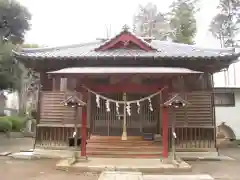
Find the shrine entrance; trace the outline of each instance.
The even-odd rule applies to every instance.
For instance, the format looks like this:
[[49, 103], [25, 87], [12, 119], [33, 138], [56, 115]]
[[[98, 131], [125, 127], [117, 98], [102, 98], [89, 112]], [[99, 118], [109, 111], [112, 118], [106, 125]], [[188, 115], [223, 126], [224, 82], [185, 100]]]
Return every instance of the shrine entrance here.
[[[124, 115], [124, 104], [119, 104], [119, 107], [117, 111], [116, 103], [110, 103], [109, 105], [110, 111], [107, 111], [106, 104], [106, 100], [100, 99], [99, 102], [99, 108], [96, 102], [96, 97], [93, 93], [91, 96], [91, 133], [95, 135], [108, 136], [122, 136], [123, 131]], [[130, 109], [130, 114], [126, 111], [126, 120], [127, 136], [141, 136], [145, 133], [157, 133], [159, 125], [158, 126], [160, 111], [159, 105], [160, 101], [159, 95], [155, 97], [151, 98], [151, 102], [153, 111], [149, 108], [149, 102], [150, 101], [146, 100], [140, 103], [140, 107], [135, 103], [131, 104]], [[103, 96], [119, 101], [123, 101], [125, 97], [127, 101], [138, 100], [149, 95], [150, 94], [130, 93], [108, 93], [106, 94], [102, 94]]]

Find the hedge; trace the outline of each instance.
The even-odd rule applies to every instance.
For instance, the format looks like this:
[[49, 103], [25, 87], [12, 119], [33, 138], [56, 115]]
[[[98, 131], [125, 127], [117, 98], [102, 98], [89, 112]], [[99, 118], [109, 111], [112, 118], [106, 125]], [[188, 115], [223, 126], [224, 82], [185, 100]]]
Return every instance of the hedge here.
[[0, 132], [8, 132], [12, 131], [12, 122], [8, 120], [7, 116], [3, 116], [5, 117], [0, 117]]
[[0, 131], [4, 132], [9, 131], [14, 131], [19, 132], [25, 127], [25, 123], [26, 119], [22, 117], [16, 116], [3, 116], [5, 117], [0, 117]]
[[16, 131], [18, 132], [22, 130], [24, 128], [26, 119], [22, 117], [16, 116], [9, 116], [7, 117], [8, 121], [10, 121], [12, 124], [12, 131]]

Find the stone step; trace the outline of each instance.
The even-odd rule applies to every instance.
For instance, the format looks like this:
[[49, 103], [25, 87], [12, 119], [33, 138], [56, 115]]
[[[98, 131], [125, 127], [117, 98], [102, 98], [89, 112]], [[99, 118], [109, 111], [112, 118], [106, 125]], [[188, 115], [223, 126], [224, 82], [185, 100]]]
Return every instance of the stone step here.
[[[109, 141], [114, 140], [121, 140], [121, 136], [103, 136], [91, 135], [90, 139], [93, 140], [111, 140]], [[143, 137], [141, 136], [128, 136], [127, 139], [130, 140], [143, 140]]]
[[89, 140], [88, 139], [87, 149], [87, 153], [89, 156], [100, 157], [109, 157], [114, 158], [114, 157], [118, 158], [122, 157], [135, 158], [157, 158], [161, 156], [161, 151], [162, 151], [160, 143], [154, 143], [154, 141], [143, 140], [143, 136], [129, 136], [127, 140], [121, 140], [121, 136], [91, 136]]
[[91, 143], [118, 143], [127, 144], [131, 143], [138, 144], [147, 144], [145, 145], [149, 144], [153, 144], [155, 142], [153, 141], [136, 140], [95, 140], [89, 139], [88, 142]]
[[143, 152], [135, 151], [128, 152], [118, 151], [110, 151], [112, 152], [104, 151], [99, 151], [101, 150], [96, 151], [92, 151], [88, 150], [87, 153], [92, 154], [161, 154], [161, 152], [155, 152], [147, 151]]
[[148, 152], [160, 152], [162, 151], [162, 147], [146, 147], [148, 148], [140, 147], [103, 147], [87, 146], [87, 150], [90, 151], [105, 151], [109, 152], [110, 150], [110, 152], [115, 151], [134, 152], [138, 151], [143, 152], [147, 151]]
[[98, 152], [94, 153], [92, 152], [88, 152], [87, 155], [89, 157], [105, 158], [154, 158], [152, 159], [160, 158], [162, 157], [161, 153], [151, 154], [114, 154], [110, 153], [112, 154], [108, 154], [106, 153], [102, 154]]
[[151, 143], [129, 143], [113, 142], [103, 142], [105, 143], [101, 142], [87, 142], [87, 145], [92, 146], [99, 146], [97, 147], [101, 146], [104, 147], [108, 146], [113, 147], [127, 147], [125, 148], [130, 147], [159, 147], [161, 146], [160, 142], [159, 144]]

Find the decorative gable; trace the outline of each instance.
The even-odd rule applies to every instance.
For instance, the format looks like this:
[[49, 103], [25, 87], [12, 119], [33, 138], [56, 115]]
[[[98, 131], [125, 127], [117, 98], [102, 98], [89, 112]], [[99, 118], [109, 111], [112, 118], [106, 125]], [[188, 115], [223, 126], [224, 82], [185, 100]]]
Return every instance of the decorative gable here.
[[64, 106], [73, 107], [82, 107], [86, 105], [86, 103], [81, 100], [75, 95], [70, 95], [70, 96], [65, 99], [65, 100], [60, 103], [66, 105]]
[[138, 49], [146, 51], [157, 51], [157, 49], [153, 48], [150, 44], [142, 39], [139, 38], [127, 30], [130, 29], [125, 25], [122, 32], [113, 38], [107, 41], [99, 47], [94, 50], [97, 51], [103, 51], [117, 49], [127, 49], [134, 50]]

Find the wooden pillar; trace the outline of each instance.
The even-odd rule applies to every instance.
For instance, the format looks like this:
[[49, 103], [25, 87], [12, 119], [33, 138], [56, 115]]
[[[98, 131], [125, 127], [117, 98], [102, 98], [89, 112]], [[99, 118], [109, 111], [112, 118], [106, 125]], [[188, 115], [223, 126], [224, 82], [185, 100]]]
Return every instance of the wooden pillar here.
[[[165, 158], [169, 157], [168, 156], [168, 107], [162, 106], [162, 147], [163, 145], [162, 152], [162, 156]], [[168, 98], [168, 89], [165, 89], [163, 93], [163, 97], [162, 95], [163, 100], [162, 103], [164, 103]]]
[[[81, 157], [86, 158], [86, 150], [87, 134], [87, 107], [86, 109], [87, 104], [86, 106], [82, 107], [82, 112], [80, 113], [82, 113], [81, 117], [82, 115], [81, 130]], [[86, 102], [86, 95], [87, 95], [86, 91], [82, 89], [81, 91], [82, 93], [83, 101]]]
[[168, 108], [166, 107], [162, 107], [162, 147], [163, 145], [162, 152], [162, 156], [165, 158], [169, 157], [168, 156]]
[[82, 157], [86, 157], [86, 149], [87, 133], [87, 120], [86, 107], [83, 107], [82, 112], [82, 117], [81, 132], [81, 155]]
[[127, 140], [127, 117], [126, 106], [127, 96], [126, 98], [126, 94], [124, 91], [123, 96], [123, 101], [125, 102], [124, 105], [124, 110], [123, 125], [123, 130], [121, 139], [123, 140]]
[[60, 91], [60, 84], [61, 80], [60, 82], [60, 77], [56, 76], [54, 77], [53, 78], [53, 83], [52, 81], [53, 85], [53, 89], [52, 87], [53, 91]]
[[86, 111], [87, 117], [87, 137], [88, 139], [91, 132], [92, 134], [92, 127], [93, 123], [92, 125], [91, 112], [91, 92], [88, 92], [87, 95], [88, 95], [86, 109], [87, 113]]

